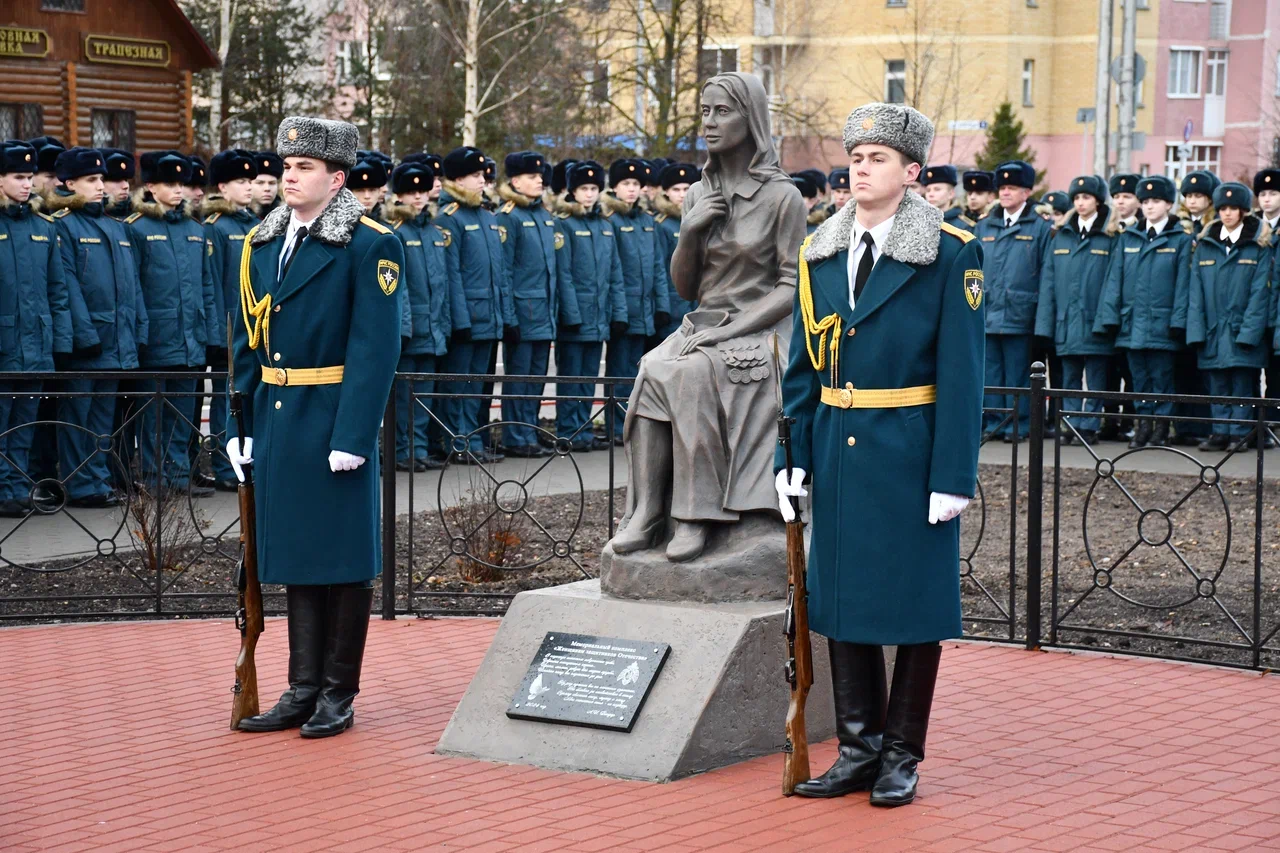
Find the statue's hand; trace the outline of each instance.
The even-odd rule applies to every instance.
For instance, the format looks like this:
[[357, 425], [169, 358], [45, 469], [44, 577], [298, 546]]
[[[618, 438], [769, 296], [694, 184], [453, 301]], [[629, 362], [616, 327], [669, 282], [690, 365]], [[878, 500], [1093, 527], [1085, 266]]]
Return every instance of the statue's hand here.
[[730, 339], [731, 335], [725, 333], [726, 325], [697, 332], [685, 338], [678, 355], [687, 355], [700, 347], [712, 346]]
[[711, 192], [699, 198], [682, 220], [682, 230], [691, 230], [700, 232], [709, 226], [716, 220], [727, 216], [728, 206], [723, 196], [717, 192]]

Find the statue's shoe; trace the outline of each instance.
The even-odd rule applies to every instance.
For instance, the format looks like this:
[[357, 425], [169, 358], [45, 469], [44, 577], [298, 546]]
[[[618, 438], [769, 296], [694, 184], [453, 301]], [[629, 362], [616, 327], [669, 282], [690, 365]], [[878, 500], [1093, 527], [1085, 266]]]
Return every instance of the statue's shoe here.
[[666, 556], [673, 562], [684, 562], [697, 558], [703, 551], [706, 543], [707, 533], [707, 524], [684, 522], [677, 522], [676, 532], [666, 548]]
[[629, 524], [610, 541], [615, 554], [627, 554], [651, 548], [657, 544], [662, 525], [661, 517], [646, 524], [633, 517]]

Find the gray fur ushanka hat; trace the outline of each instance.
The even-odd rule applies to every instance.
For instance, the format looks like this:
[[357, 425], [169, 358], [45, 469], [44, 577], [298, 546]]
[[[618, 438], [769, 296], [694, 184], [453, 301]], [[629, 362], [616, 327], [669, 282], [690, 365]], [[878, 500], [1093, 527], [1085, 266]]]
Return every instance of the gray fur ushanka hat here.
[[284, 159], [291, 156], [314, 158], [337, 164], [351, 170], [357, 163], [358, 131], [355, 126], [347, 122], [291, 115], [282, 121], [277, 132], [276, 149], [279, 156]]
[[850, 153], [859, 144], [880, 144], [897, 150], [923, 167], [934, 137], [934, 128], [932, 122], [916, 109], [902, 104], [870, 103], [854, 109], [846, 122], [843, 132], [843, 140], [846, 153]]

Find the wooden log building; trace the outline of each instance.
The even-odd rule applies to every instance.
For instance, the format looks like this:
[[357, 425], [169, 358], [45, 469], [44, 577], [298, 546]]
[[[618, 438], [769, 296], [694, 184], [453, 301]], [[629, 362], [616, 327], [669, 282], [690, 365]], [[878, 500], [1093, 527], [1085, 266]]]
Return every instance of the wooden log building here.
[[174, 148], [189, 152], [193, 144], [192, 73], [219, 65], [217, 58], [173, 0], [0, 0], [0, 139], [53, 135], [69, 146], [114, 147], [132, 151]]

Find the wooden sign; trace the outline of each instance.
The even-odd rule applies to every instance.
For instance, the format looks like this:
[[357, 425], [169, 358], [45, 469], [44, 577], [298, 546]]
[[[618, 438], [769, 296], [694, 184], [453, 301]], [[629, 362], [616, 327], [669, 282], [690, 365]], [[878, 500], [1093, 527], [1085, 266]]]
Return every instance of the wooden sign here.
[[168, 42], [142, 39], [96, 35], [85, 36], [85, 58], [88, 62], [154, 67], [168, 67], [172, 54]]
[[47, 32], [40, 29], [34, 29], [11, 26], [0, 26], [0, 57], [23, 58], [44, 58], [50, 51], [50, 40]]

